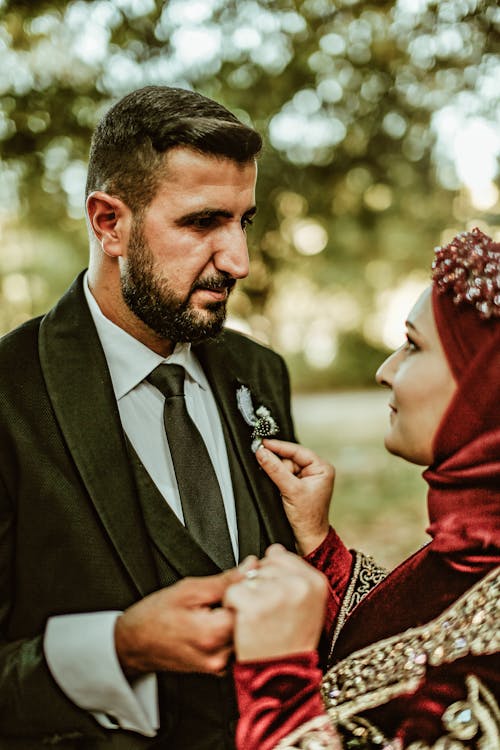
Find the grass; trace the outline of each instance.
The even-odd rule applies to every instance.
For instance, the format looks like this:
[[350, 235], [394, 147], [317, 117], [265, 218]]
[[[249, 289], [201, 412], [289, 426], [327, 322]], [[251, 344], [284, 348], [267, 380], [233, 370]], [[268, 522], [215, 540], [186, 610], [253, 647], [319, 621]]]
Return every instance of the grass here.
[[414, 466], [387, 453], [383, 445], [383, 437], [389, 420], [388, 393], [381, 390], [323, 394], [296, 395], [293, 400], [296, 429], [299, 440], [336, 466], [336, 480], [330, 520], [347, 545], [372, 555], [379, 563], [391, 568], [427, 541], [426, 485], [421, 476], [423, 467]]

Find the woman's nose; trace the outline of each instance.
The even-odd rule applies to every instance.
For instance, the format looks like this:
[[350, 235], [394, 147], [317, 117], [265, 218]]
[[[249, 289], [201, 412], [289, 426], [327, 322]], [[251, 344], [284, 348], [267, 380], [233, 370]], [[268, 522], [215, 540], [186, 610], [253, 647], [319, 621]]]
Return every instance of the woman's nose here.
[[376, 372], [375, 377], [377, 384], [386, 387], [392, 387], [392, 383], [394, 374], [397, 369], [399, 358], [402, 348], [400, 347], [390, 355], [386, 359], [380, 366]]

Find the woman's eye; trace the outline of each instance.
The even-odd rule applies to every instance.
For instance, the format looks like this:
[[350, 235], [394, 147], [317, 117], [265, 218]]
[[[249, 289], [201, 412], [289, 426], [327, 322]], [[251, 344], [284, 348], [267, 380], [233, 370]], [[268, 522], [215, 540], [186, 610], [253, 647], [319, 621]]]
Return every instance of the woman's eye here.
[[408, 352], [415, 352], [419, 350], [419, 348], [415, 341], [414, 341], [408, 336], [407, 335], [407, 339], [403, 346], [403, 349]]
[[243, 230], [245, 230], [253, 224], [253, 218], [249, 217], [244, 217], [241, 222], [241, 227], [242, 225]]

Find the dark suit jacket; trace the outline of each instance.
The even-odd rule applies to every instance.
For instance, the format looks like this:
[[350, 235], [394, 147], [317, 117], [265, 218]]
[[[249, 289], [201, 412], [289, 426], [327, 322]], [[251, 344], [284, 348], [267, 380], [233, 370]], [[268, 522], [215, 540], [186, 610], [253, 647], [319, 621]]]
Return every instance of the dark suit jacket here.
[[[91, 715], [75, 706], [60, 690], [51, 675], [44, 658], [42, 642], [46, 619], [53, 615], [125, 608], [159, 586], [149, 540], [135, 491], [128, 453], [102, 348], [85, 301], [81, 276], [46, 317], [32, 320], [3, 338], [0, 346], [0, 750], [29, 750], [55, 744], [60, 748], [131, 750], [153, 746], [154, 742], [133, 733], [103, 730]], [[293, 548], [293, 540], [276, 490], [258, 466], [250, 449], [250, 429], [236, 407], [236, 388], [243, 383], [250, 388], [256, 405], [266, 404], [280, 426], [279, 438], [294, 439], [290, 410], [289, 380], [283, 360], [270, 350], [234, 332], [226, 331], [218, 339], [198, 345], [195, 349], [213, 389], [225, 424], [236, 447], [267, 537]], [[215, 566], [166, 507], [164, 547], [174, 578], [218, 572]]]

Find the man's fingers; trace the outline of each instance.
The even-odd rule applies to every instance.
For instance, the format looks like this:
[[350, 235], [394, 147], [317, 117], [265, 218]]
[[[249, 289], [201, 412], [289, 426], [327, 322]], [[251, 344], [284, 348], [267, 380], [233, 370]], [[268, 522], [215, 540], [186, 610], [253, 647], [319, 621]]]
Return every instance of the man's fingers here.
[[228, 587], [241, 579], [244, 574], [237, 568], [233, 568], [216, 575], [197, 578], [185, 578], [176, 585], [183, 589], [183, 598], [188, 606], [199, 607], [205, 606], [210, 607], [218, 604], [222, 601], [225, 592]]
[[232, 612], [224, 607], [221, 602], [222, 606], [200, 613], [200, 617], [197, 620], [197, 625], [200, 625], [200, 633], [203, 633], [201, 647], [207, 652], [216, 652], [223, 648], [232, 644], [234, 628], [234, 617]]

